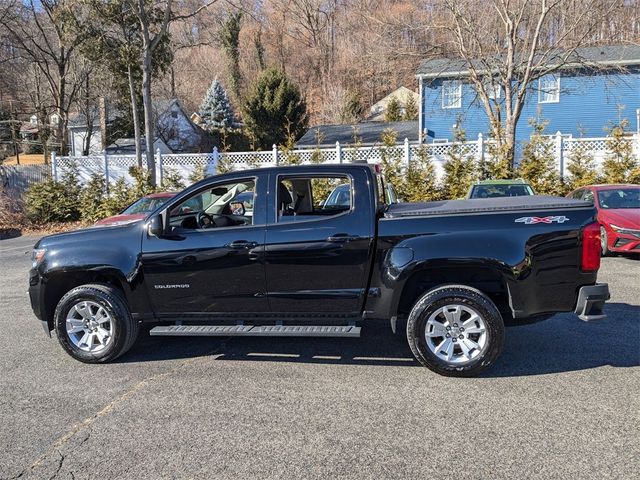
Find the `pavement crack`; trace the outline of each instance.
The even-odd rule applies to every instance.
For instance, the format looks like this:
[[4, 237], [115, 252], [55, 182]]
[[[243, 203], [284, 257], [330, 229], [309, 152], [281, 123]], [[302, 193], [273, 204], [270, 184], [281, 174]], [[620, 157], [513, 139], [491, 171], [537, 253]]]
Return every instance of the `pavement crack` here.
[[60, 457], [57, 468], [53, 475], [50, 478], [49, 476], [49, 480], [51, 480], [55, 479], [60, 472], [62, 468], [65, 458], [65, 457], [58, 449], [58, 455], [59, 453]]
[[56, 473], [52, 476], [50, 480], [57, 476], [61, 468], [65, 458], [61, 452], [62, 448], [81, 431], [88, 429], [87, 435], [81, 440], [80, 445], [88, 441], [92, 433], [92, 425], [101, 418], [109, 414], [120, 404], [124, 402], [141, 390], [153, 383], [161, 379], [171, 376], [182, 369], [198, 362], [213, 358], [218, 358], [216, 354], [225, 348], [226, 340], [218, 345], [216, 349], [197, 357], [190, 358], [184, 361], [164, 372], [155, 374], [140, 381], [114, 398], [99, 411], [72, 426], [69, 431], [59, 438], [39, 457], [28, 467], [24, 468], [17, 476], [12, 477], [13, 480], [17, 480], [38, 467], [56, 451], [61, 457]]

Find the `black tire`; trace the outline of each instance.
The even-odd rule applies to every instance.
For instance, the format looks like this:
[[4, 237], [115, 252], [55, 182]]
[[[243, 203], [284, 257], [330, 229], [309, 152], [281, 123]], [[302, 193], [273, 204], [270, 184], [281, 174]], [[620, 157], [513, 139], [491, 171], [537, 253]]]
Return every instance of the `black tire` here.
[[[407, 337], [409, 345], [415, 357], [420, 364], [441, 375], [460, 377], [469, 377], [477, 375], [492, 365], [502, 351], [505, 331], [503, 320], [498, 309], [491, 299], [477, 289], [462, 285], [445, 285], [429, 291], [419, 298], [412, 308], [407, 323]], [[475, 312], [480, 316], [484, 324], [485, 340], [484, 346], [471, 355], [477, 355], [464, 363], [449, 362], [436, 355], [427, 344], [426, 331], [429, 318], [435, 313], [448, 305], [459, 305]], [[457, 347], [453, 346], [457, 358], [463, 362], [461, 344]], [[467, 338], [473, 334], [466, 333]], [[474, 340], [479, 340], [479, 335]], [[457, 338], [451, 340], [457, 342]], [[466, 336], [462, 331], [461, 335]]]
[[[115, 359], [129, 350], [136, 341], [139, 330], [139, 323], [133, 320], [129, 311], [126, 300], [122, 292], [116, 288], [106, 284], [87, 284], [75, 288], [64, 295], [59, 302], [54, 313], [54, 326], [59, 342], [68, 354], [79, 361], [87, 363], [106, 363]], [[102, 350], [95, 352], [85, 351], [74, 344], [67, 332], [66, 323], [67, 316], [75, 305], [84, 301], [90, 301], [104, 308], [111, 318], [115, 328], [112, 337]]]
[[600, 228], [601, 242], [601, 255], [602, 257], [606, 257], [611, 255], [611, 251], [609, 250], [608, 243], [608, 238], [607, 233], [605, 228], [601, 224]]

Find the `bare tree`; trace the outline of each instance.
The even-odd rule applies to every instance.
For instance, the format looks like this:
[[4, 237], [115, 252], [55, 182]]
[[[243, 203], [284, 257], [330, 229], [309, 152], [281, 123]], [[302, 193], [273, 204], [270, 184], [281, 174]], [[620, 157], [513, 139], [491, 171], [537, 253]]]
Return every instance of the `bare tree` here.
[[[502, 156], [513, 166], [515, 151], [516, 130], [527, 98], [535, 81], [570, 65], [594, 68], [580, 53], [579, 48], [592, 43], [595, 35], [602, 22], [622, 5], [619, 0], [593, 0], [587, 9], [581, 0], [443, 0], [443, 13], [447, 14], [442, 27], [448, 35], [445, 49], [457, 56], [456, 66], [467, 71], [468, 80], [472, 85], [490, 121], [493, 138], [497, 143]], [[504, 93], [504, 97], [493, 94], [499, 88]]]
[[19, 51], [26, 60], [35, 65], [46, 82], [51, 96], [54, 111], [58, 114], [59, 121], [55, 127], [56, 139], [60, 146], [61, 153], [66, 153], [67, 143], [68, 112], [82, 84], [71, 80], [70, 74], [77, 48], [84, 41], [84, 37], [75, 33], [74, 25], [79, 21], [75, 15], [73, 0], [31, 0], [22, 2], [12, 1], [10, 6], [0, 14], [0, 26], [4, 29], [12, 47]]
[[128, 0], [129, 5], [138, 20], [142, 39], [142, 45], [140, 62], [142, 69], [142, 92], [145, 128], [146, 159], [147, 167], [151, 174], [152, 184], [156, 184], [155, 163], [153, 147], [154, 139], [154, 115], [152, 101], [152, 88], [153, 56], [163, 40], [166, 40], [170, 23], [174, 21], [181, 20], [197, 15], [198, 13], [214, 4], [218, 0], [211, 0], [186, 13], [182, 14], [175, 11], [173, 1]]

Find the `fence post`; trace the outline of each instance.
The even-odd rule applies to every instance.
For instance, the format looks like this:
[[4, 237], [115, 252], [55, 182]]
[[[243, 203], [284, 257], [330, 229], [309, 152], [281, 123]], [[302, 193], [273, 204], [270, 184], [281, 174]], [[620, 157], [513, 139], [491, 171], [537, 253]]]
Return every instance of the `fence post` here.
[[103, 153], [104, 168], [105, 182], [105, 191], [108, 195], [109, 191], [109, 168], [108, 157], [106, 149], [105, 149]]
[[555, 137], [555, 149], [556, 159], [558, 163], [559, 168], [559, 172], [561, 180], [564, 178], [564, 169], [563, 146], [563, 138], [561, 132], [557, 130]]
[[155, 155], [156, 157], [155, 161], [156, 165], [156, 185], [161, 185], [163, 176], [163, 167], [162, 160], [163, 162], [162, 155], [159, 147], [158, 149], [157, 147]]
[[339, 141], [336, 141], [336, 157], [339, 163], [342, 164], [343, 162], [341, 145], [340, 145]]
[[51, 151], [51, 156], [52, 170], [54, 181], [58, 182], [57, 162], [57, 156], [55, 151]]
[[219, 162], [219, 152], [217, 146], [214, 146], [212, 152], [212, 157], [210, 162], [208, 162], [205, 168], [205, 176], [211, 176], [216, 175], [217, 171], [217, 167]]
[[485, 149], [483, 135], [482, 133], [478, 133], [477, 148], [477, 162], [480, 166], [483, 163], [484, 159], [484, 147]]
[[278, 152], [276, 144], [273, 144], [272, 149], [272, 159], [275, 164], [278, 165], [279, 161], [278, 154]]
[[410, 156], [411, 156], [409, 140], [405, 136], [404, 143], [404, 147], [403, 151], [404, 153], [403, 157], [405, 166], [407, 168], [409, 168], [410, 164]]

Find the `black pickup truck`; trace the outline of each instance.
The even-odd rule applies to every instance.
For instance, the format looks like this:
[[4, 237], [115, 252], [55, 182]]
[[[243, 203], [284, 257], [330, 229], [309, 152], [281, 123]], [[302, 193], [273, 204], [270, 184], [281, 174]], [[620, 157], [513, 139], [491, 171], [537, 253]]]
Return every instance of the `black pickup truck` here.
[[[584, 320], [603, 318], [603, 303], [609, 298], [608, 285], [595, 283], [600, 261], [599, 229], [592, 204], [576, 200], [542, 196], [391, 204], [379, 168], [365, 165], [318, 165], [267, 168], [235, 172], [205, 179], [182, 192], [143, 220], [124, 225], [88, 229], [45, 237], [35, 245], [29, 281], [31, 306], [48, 334], [54, 329], [64, 350], [82, 362], [110, 362], [127, 351], [135, 342], [141, 323], [154, 323], [150, 335], [183, 336], [288, 336], [359, 337], [368, 319], [388, 319], [394, 332], [402, 325], [417, 362], [443, 375], [473, 376], [493, 363], [503, 347], [504, 326], [542, 320], [557, 312], [575, 312]], [[328, 197], [336, 190], [346, 194], [334, 202]]]

